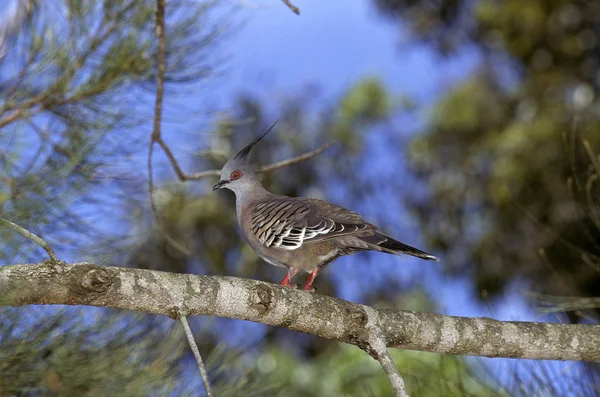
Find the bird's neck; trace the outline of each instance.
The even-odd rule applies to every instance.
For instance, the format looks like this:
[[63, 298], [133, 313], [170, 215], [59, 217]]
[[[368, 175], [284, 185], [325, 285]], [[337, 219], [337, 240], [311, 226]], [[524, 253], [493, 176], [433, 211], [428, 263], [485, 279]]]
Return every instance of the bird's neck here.
[[268, 191], [267, 191], [259, 181], [255, 180], [247, 183], [242, 186], [234, 192], [236, 196], [236, 211], [239, 218], [243, 209], [247, 206], [258, 200], [263, 199], [272, 194]]

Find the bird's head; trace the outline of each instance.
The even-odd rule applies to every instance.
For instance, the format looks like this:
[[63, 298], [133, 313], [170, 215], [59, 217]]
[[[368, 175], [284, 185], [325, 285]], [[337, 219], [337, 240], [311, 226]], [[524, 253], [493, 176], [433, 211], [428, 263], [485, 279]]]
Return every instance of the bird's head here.
[[226, 188], [235, 192], [240, 190], [256, 182], [256, 173], [249, 160], [250, 151], [257, 143], [273, 129], [277, 122], [275, 122], [269, 129], [250, 143], [234, 156], [229, 159], [223, 167], [221, 171], [220, 180], [213, 187], [213, 191], [222, 188]]

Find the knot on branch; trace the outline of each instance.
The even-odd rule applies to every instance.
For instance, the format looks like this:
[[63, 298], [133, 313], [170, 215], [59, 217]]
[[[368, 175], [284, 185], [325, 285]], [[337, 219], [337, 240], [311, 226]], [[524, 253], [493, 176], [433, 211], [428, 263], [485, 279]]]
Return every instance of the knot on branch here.
[[367, 328], [369, 317], [368, 319], [368, 314], [363, 308], [349, 307], [345, 309], [346, 313], [345, 317], [349, 319], [346, 337], [345, 338], [347, 342], [360, 348], [370, 354], [370, 346], [368, 341], [369, 339], [369, 333]]
[[366, 326], [368, 322], [368, 318], [367, 314], [364, 310], [353, 308], [348, 308], [350, 309], [346, 309], [348, 316], [351, 320], [352, 322], [352, 326], [356, 328], [361, 329]]
[[63, 281], [66, 285], [68, 289], [67, 298], [67, 304], [89, 304], [96, 301], [104, 295], [115, 281], [114, 273], [104, 267], [82, 263], [75, 266], [71, 266], [66, 277], [63, 277]]
[[[57, 260], [49, 258], [47, 258], [41, 263], [48, 265], [54, 266], [63, 267], [67, 265], [67, 262], [61, 260]], [[55, 270], [61, 271], [60, 267]]]
[[274, 294], [272, 289], [267, 285], [263, 284], [259, 284], [255, 289], [255, 294], [251, 294], [251, 300], [250, 305], [257, 310], [260, 315], [264, 315], [270, 311], [272, 307], [273, 297]]
[[107, 270], [99, 268], [95, 268], [86, 272], [81, 282], [81, 286], [87, 290], [98, 293], [103, 293], [107, 291], [112, 284], [112, 278], [110, 274]]

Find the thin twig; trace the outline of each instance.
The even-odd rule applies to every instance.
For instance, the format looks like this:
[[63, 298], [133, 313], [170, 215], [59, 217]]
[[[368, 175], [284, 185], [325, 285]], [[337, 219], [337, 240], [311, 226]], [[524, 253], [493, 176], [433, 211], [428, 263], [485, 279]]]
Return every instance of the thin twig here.
[[183, 172], [180, 167], [172, 152], [160, 135], [156, 140], [156, 141], [161, 147], [165, 153], [172, 165], [174, 170], [180, 181], [186, 181], [188, 178]]
[[[159, 43], [158, 56], [157, 90], [155, 102], [154, 123], [149, 147], [147, 163], [148, 173], [148, 181], [151, 207], [160, 232], [165, 238], [167, 242], [187, 256], [190, 252], [187, 248], [173, 239], [166, 231], [162, 225], [157, 209], [153, 194], [154, 190], [152, 161], [153, 149], [156, 142], [161, 146], [169, 158], [175, 161], [171, 151], [165, 150], [166, 144], [162, 141], [161, 132], [162, 104], [164, 93], [164, 81], [166, 58], [165, 25], [165, 0], [157, 0], [157, 5], [155, 25], [155, 30]], [[177, 165], [177, 170], [181, 171]]]
[[[286, 160], [285, 160], [260, 167], [256, 172], [269, 172], [281, 168], [299, 163], [315, 156], [321, 153], [330, 147], [333, 144], [330, 142], [312, 151]], [[202, 179], [206, 177], [213, 176], [219, 176], [221, 171], [216, 169], [196, 173], [186, 176], [186, 180], [197, 180]]]
[[155, 32], [159, 43], [157, 57], [158, 62], [157, 81], [157, 90], [155, 103], [154, 126], [152, 136], [152, 143], [156, 142], [161, 136], [162, 100], [163, 102], [164, 88], [164, 78], [166, 66], [166, 51], [165, 28], [165, 0], [157, 0], [157, 6], [155, 24]]
[[154, 124], [153, 128], [151, 144], [158, 143], [165, 153], [172, 165], [178, 177], [181, 181], [185, 181], [186, 177], [170, 149], [163, 139], [161, 132], [162, 105], [164, 94], [164, 79], [166, 67], [165, 12], [165, 0], [157, 0], [157, 6], [155, 26], [155, 33], [158, 39], [159, 45], [157, 56], [158, 60], [157, 87], [155, 106]]
[[527, 292], [524, 294], [536, 301], [539, 305], [538, 309], [545, 313], [591, 309], [595, 309], [600, 308], [600, 297], [586, 297], [586, 298], [571, 296], [558, 296], [531, 292]]
[[194, 173], [186, 176], [187, 181], [188, 180], [199, 180], [207, 177], [216, 176], [220, 176], [221, 171], [217, 169], [212, 169], [214, 170], [210, 170]]
[[293, 158], [275, 163], [265, 166], [261, 167], [257, 172], [269, 172], [281, 168], [299, 163], [315, 156], [319, 154], [329, 148], [332, 144], [332, 141], [326, 144], [315, 150]]
[[393, 360], [390, 355], [383, 339], [378, 336], [374, 336], [370, 342], [371, 351], [368, 353], [379, 362], [387, 376], [397, 397], [409, 397], [404, 381], [399, 372]]
[[71, 79], [76, 72], [94, 52], [116, 29], [116, 25], [111, 25], [104, 33], [100, 33], [105, 25], [103, 21], [94, 34], [89, 47], [77, 57], [63, 73], [52, 84], [49, 88], [36, 95], [23, 103], [15, 104], [16, 108], [12, 109], [13, 106], [5, 106], [6, 110], [11, 110], [9, 114], [3, 118], [0, 118], [0, 129], [15, 121], [26, 116], [31, 117], [36, 114], [43, 112], [49, 107], [60, 105], [81, 98], [81, 94], [61, 99], [55, 98], [51, 98], [55, 92], [54, 88]]
[[206, 369], [201, 356], [193, 335], [188, 323], [186, 316], [180, 316], [180, 320], [184, 328], [186, 336], [198, 365], [206, 391], [208, 397], [213, 397]]
[[372, 357], [379, 362], [387, 376], [397, 397], [409, 397], [404, 381], [388, 351], [382, 331], [379, 324], [379, 315], [376, 310], [367, 307], [367, 322], [365, 329], [368, 335], [366, 344], [359, 346]]
[[38, 6], [40, 2], [36, 0], [18, 0], [13, 6], [11, 13], [3, 16], [2, 24], [0, 26], [0, 59], [4, 58], [8, 52], [8, 41], [19, 32], [22, 28], [27, 26], [28, 20]]
[[291, 0], [282, 0], [287, 6], [291, 11], [298, 15], [300, 15], [300, 10], [289, 1]]
[[44, 249], [47, 253], [51, 261], [58, 263], [60, 262], [54, 251], [48, 243], [43, 239], [24, 228], [6, 219], [0, 217], [0, 222], [18, 233], [33, 241]]

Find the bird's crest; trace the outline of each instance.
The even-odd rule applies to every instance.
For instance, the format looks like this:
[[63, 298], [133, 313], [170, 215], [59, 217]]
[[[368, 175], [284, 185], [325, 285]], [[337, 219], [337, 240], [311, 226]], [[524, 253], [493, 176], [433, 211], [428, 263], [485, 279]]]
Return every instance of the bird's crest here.
[[246, 160], [248, 159], [251, 149], [264, 137], [273, 129], [278, 122], [280, 120], [278, 120], [274, 122], [272, 126], [261, 135], [255, 139], [249, 144], [241, 150], [240, 151], [233, 159]]

